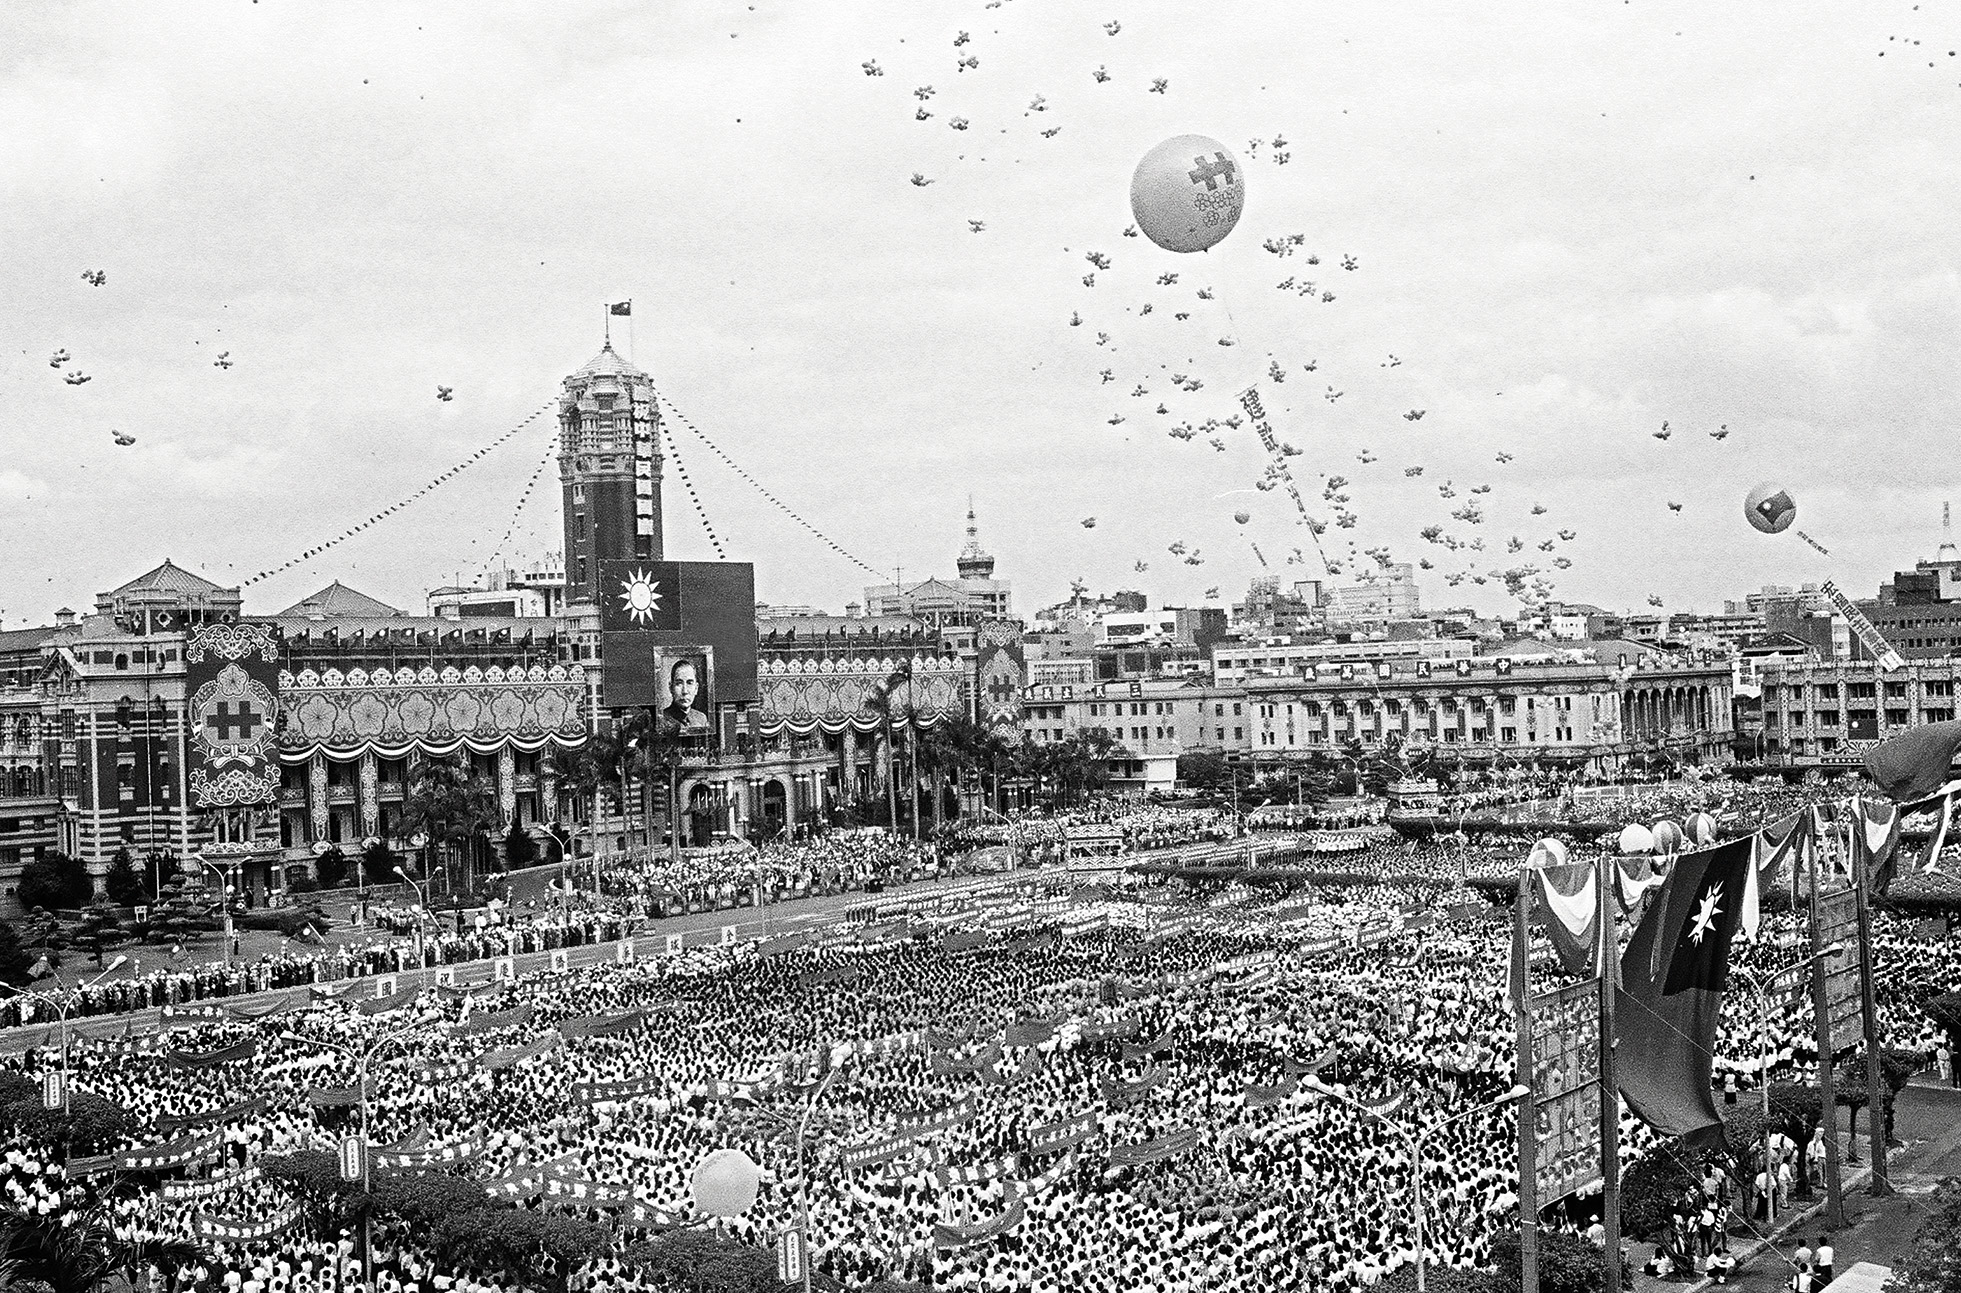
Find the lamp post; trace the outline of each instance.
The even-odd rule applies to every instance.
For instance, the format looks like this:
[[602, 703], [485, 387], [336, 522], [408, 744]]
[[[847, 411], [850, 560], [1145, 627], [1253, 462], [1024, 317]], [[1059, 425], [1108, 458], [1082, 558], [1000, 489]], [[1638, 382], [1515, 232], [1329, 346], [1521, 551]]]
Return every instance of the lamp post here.
[[811, 1263], [809, 1251], [810, 1217], [810, 1184], [805, 1155], [808, 1126], [817, 1104], [838, 1075], [834, 1067], [817, 1083], [805, 1100], [805, 1106], [798, 1125], [797, 1157], [800, 1193], [800, 1231], [799, 1242], [803, 1249], [802, 1284], [804, 1293], [811, 1293]]
[[417, 896], [422, 908], [422, 915], [416, 920], [416, 948], [418, 969], [425, 968], [424, 949], [424, 921], [430, 914], [425, 891], [407, 872], [404, 866], [397, 864], [393, 873], [409, 884]]
[[[1774, 1222], [1776, 1206], [1776, 1179], [1771, 1157], [1770, 1055], [1767, 1037], [1759, 1032], [1759, 1079], [1762, 1118], [1762, 1149], [1764, 1169], [1766, 1222]], [[1842, 945], [1834, 943], [1799, 962], [1769, 974], [1767, 982], [1742, 966], [1732, 966], [1731, 971], [1740, 977], [1753, 993], [1761, 1017], [1768, 1018], [1771, 1012], [1770, 986], [1786, 976], [1807, 969], [1816, 962], [1834, 955], [1842, 950]]]
[[189, 854], [191, 859], [216, 876], [219, 883], [224, 939], [225, 962], [228, 968], [231, 964], [234, 929], [230, 898], [230, 888], [223, 868], [207, 860], [200, 854]]
[[1459, 1121], [1523, 1099], [1530, 1094], [1530, 1089], [1522, 1084], [1514, 1086], [1498, 1099], [1464, 1110], [1423, 1128], [1412, 1128], [1395, 1121], [1385, 1114], [1310, 1075], [1303, 1080], [1310, 1090], [1344, 1104], [1377, 1121], [1401, 1138], [1410, 1156], [1412, 1164], [1412, 1205], [1416, 1254], [1416, 1286], [1419, 1293], [1425, 1290], [1425, 1210], [1423, 1190], [1423, 1145], [1426, 1140]]
[[[283, 1041], [332, 1049], [356, 1060], [356, 1077], [361, 1141], [360, 1180], [362, 1195], [370, 1193], [370, 1174], [369, 1169], [371, 1138], [368, 1114], [368, 1077], [371, 1063], [376, 1054], [389, 1044], [400, 1040], [415, 1031], [414, 1025], [399, 1028], [382, 1036], [362, 1051], [337, 1043], [287, 1030], [278, 1034]], [[361, 1231], [363, 1254], [362, 1273], [364, 1280], [372, 1278], [372, 1263], [368, 1211], [364, 1208], [361, 1221]]]
[[79, 991], [99, 981], [125, 964], [129, 958], [120, 954], [99, 973], [70, 991], [66, 1002], [58, 1000], [51, 995], [2, 984], [22, 999], [40, 1002], [55, 1011], [59, 1026], [59, 1041], [61, 1084], [61, 1111], [64, 1122], [64, 1160], [67, 1153], [67, 1120], [71, 1112], [68, 1021], [69, 1013], [77, 1003]]
[[560, 897], [561, 916], [563, 921], [566, 914], [569, 897], [569, 886], [566, 853], [563, 843], [548, 828], [545, 832], [545, 838], [551, 841], [558, 849], [558, 885]]

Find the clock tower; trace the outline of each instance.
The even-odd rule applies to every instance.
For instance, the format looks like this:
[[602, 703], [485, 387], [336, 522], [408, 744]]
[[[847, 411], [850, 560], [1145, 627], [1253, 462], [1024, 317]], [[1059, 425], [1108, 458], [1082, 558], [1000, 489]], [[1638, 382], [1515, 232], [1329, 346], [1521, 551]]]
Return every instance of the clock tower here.
[[660, 416], [649, 377], [617, 354], [608, 341], [598, 356], [564, 380], [559, 410], [559, 474], [561, 479], [567, 614], [597, 615], [601, 562], [616, 559], [662, 559]]

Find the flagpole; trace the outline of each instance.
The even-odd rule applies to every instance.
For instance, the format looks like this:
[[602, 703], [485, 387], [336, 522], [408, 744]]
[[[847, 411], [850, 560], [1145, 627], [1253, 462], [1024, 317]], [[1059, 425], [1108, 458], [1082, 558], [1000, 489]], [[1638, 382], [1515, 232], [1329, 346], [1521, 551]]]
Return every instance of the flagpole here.
[[1620, 1229], [1619, 1126], [1620, 1100], [1616, 1068], [1616, 994], [1618, 978], [1618, 940], [1611, 887], [1617, 860], [1611, 856], [1602, 856], [1595, 864], [1598, 940], [1596, 964], [1598, 991], [1598, 1095], [1600, 1162], [1603, 1183], [1602, 1220], [1604, 1229], [1605, 1293], [1621, 1293]]
[[1512, 955], [1521, 969], [1518, 987], [1516, 1067], [1517, 1082], [1531, 1091], [1517, 1104], [1521, 1274], [1521, 1293], [1538, 1293], [1538, 1252], [1539, 1226], [1536, 1151], [1537, 1102], [1538, 1092], [1533, 1055], [1530, 992], [1529, 927], [1531, 892], [1530, 868], [1520, 867], [1515, 907]]
[[1810, 891], [1809, 913], [1815, 1045], [1818, 1057], [1818, 1089], [1821, 1107], [1820, 1126], [1824, 1134], [1826, 1189], [1826, 1227], [1841, 1230], [1845, 1224], [1842, 1195], [1840, 1147], [1837, 1140], [1832, 1041], [1825, 958], [1819, 955], [1822, 949], [1817, 829], [1819, 812], [1815, 806], [1808, 813], [1804, 828], [1811, 834], [1808, 843]]

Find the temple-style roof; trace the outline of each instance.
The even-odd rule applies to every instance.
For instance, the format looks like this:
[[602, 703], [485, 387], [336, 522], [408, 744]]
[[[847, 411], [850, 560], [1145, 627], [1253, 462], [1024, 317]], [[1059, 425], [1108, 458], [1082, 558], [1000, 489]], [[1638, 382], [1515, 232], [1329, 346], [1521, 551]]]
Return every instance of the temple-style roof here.
[[330, 584], [278, 613], [277, 617], [329, 618], [372, 618], [401, 616], [403, 612], [335, 580]]
[[102, 596], [106, 599], [114, 599], [128, 595], [154, 592], [205, 595], [230, 591], [211, 581], [177, 566], [167, 558], [161, 565]]

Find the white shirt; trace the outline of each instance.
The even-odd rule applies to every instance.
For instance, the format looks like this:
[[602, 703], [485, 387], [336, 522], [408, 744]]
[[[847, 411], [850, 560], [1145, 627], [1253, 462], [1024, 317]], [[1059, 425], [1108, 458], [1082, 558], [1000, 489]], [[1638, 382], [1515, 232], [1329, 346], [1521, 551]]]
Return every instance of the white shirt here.
[[1832, 1245], [1823, 1242], [1816, 1251], [1815, 1258], [1818, 1267], [1828, 1267], [1834, 1265], [1834, 1258], [1835, 1254]]

